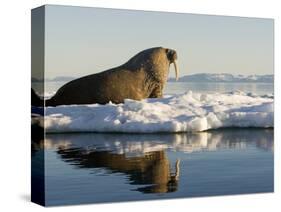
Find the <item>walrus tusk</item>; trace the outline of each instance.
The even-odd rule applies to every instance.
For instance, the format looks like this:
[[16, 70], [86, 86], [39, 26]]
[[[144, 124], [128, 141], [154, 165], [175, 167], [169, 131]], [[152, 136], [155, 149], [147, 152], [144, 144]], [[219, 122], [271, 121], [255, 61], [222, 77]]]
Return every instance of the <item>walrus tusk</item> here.
[[178, 180], [180, 173], [180, 166], [179, 168], [180, 163], [180, 159], [177, 159], [175, 167], [176, 168], [175, 173], [175, 179]]
[[179, 72], [177, 62], [175, 59], [173, 63], [174, 65], [176, 78], [176, 82], [178, 80]]

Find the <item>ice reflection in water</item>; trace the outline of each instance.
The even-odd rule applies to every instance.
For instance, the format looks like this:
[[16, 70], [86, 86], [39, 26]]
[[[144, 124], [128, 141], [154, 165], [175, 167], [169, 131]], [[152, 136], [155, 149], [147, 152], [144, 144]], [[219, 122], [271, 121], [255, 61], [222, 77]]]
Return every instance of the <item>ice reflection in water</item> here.
[[[165, 198], [190, 197], [267, 192], [273, 192], [273, 129], [227, 129], [189, 134], [94, 134], [47, 134], [45, 141], [34, 133], [32, 145], [32, 160], [35, 179], [45, 176], [45, 195], [46, 205], [78, 204], [85, 203], [154, 199]], [[36, 175], [42, 157], [45, 161], [45, 173]], [[34, 180], [35, 189], [39, 187]]]
[[[137, 191], [145, 193], [164, 193], [177, 191], [180, 172], [180, 157], [172, 165], [167, 155], [167, 151], [181, 152], [186, 153], [209, 151], [214, 151], [222, 149], [245, 149], [249, 145], [255, 144], [256, 147], [267, 151], [273, 151], [273, 130], [251, 130], [237, 129], [233, 130], [229, 130], [204, 132], [191, 134], [145, 134], [141, 135], [137, 134], [55, 134], [47, 135], [45, 142], [45, 149], [50, 149], [56, 151], [63, 161], [81, 169], [92, 169], [94, 174], [96, 169], [103, 169], [107, 171], [107, 174], [114, 173], [122, 173], [127, 175], [130, 185], [138, 185]], [[33, 143], [34, 150], [42, 148], [43, 143], [41, 139], [41, 142]]]

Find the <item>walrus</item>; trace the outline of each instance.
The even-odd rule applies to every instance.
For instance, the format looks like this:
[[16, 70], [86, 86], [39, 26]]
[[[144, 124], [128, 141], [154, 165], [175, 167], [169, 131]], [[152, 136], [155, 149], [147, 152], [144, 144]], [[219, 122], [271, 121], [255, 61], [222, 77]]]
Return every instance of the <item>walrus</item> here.
[[[168, 78], [170, 64], [174, 64], [176, 79], [178, 79], [177, 52], [172, 49], [160, 47], [156, 47], [144, 50], [132, 57], [129, 61], [122, 65], [99, 73], [93, 74], [76, 79], [67, 83], [60, 88], [53, 97], [45, 101], [45, 106], [52, 106], [76, 104], [92, 104], [96, 103], [101, 104], [105, 104], [110, 102], [118, 104], [123, 103], [125, 99], [141, 100], [147, 98], [159, 98], [163, 96], [163, 90]], [[42, 101], [32, 90], [32, 106], [42, 105]]]

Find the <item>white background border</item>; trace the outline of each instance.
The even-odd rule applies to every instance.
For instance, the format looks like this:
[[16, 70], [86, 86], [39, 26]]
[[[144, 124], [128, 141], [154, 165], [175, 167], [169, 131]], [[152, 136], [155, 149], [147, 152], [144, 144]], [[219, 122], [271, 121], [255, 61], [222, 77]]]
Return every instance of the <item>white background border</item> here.
[[26, 210], [31, 211], [44, 209], [42, 207], [29, 202], [30, 194], [30, 83], [30, 17], [30, 9], [45, 4], [55, 4], [130, 9], [208, 14], [271, 18], [275, 19], [275, 133], [275, 194], [263, 194], [230, 196], [154, 201], [90, 205], [54, 207], [49, 210], [60, 211], [64, 210], [73, 211], [81, 210], [85, 211], [102, 210], [140, 211], [147, 210], [151, 211], [200, 210], [231, 212], [232, 211], [276, 211], [280, 201], [280, 143], [280, 114], [277, 109], [280, 104], [279, 92], [281, 83], [277, 83], [280, 79], [280, 40], [281, 36], [280, 29], [280, 7], [277, 0], [213, 0], [209, 1], [205, 0], [137, 0], [57, 0], [44, 1], [40, 0], [27, 0], [23, 1], [8, 0], [0, 2], [0, 80], [0, 93], [1, 117], [0, 121], [1, 139], [0, 199], [0, 211], [13, 210]]

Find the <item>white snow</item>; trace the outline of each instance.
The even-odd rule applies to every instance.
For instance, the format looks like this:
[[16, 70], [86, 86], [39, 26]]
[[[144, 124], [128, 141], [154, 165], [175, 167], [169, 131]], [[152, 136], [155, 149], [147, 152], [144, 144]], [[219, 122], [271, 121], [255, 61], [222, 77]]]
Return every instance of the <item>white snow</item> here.
[[45, 113], [45, 128], [47, 133], [72, 132], [112, 132], [135, 133], [177, 132], [204, 131], [210, 129], [215, 129], [225, 127], [273, 127], [273, 100], [272, 95], [259, 96], [240, 92], [206, 94], [196, 93], [190, 91], [184, 94], [169, 96], [163, 98], [153, 99], [146, 99], [141, 101], [129, 100], [125, 100], [124, 104], [114, 104], [110, 103], [105, 105], [94, 104], [90, 105], [72, 105], [52, 107], [47, 107]]

